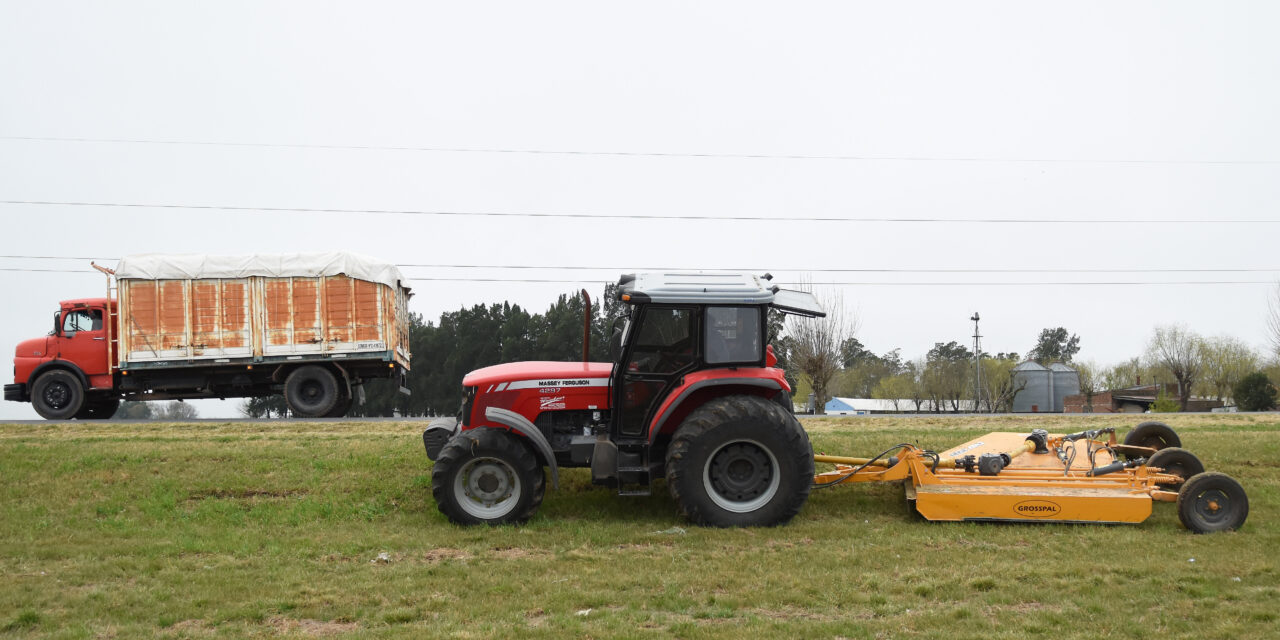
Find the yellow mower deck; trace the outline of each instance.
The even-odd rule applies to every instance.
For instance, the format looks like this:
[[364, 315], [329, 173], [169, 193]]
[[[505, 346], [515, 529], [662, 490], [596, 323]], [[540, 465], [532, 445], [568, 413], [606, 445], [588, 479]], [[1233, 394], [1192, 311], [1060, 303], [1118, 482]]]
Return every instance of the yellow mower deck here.
[[[815, 486], [862, 482], [904, 481], [907, 498], [921, 515], [931, 521], [989, 520], [1002, 521], [1140, 524], [1151, 515], [1153, 501], [1178, 501], [1179, 493], [1159, 487], [1176, 487], [1188, 479], [1145, 464], [1145, 457], [1156, 453], [1154, 448], [1116, 444], [1114, 429], [1053, 436], [1038, 430], [1032, 433], [992, 432], [937, 454], [906, 444], [890, 450], [899, 452], [896, 457], [871, 459], [816, 455], [815, 462], [835, 464], [835, 469], [815, 476]], [[1220, 503], [1229, 504], [1228, 495], [1198, 493], [1201, 513], [1214, 520]], [[1187, 524], [1197, 532], [1234, 529], [1244, 520], [1242, 515], [1237, 523], [1219, 528]], [[1115, 458], [1118, 451], [1136, 459], [1128, 462]], [[1236, 502], [1243, 501], [1246, 515], [1248, 503], [1241, 490]]]

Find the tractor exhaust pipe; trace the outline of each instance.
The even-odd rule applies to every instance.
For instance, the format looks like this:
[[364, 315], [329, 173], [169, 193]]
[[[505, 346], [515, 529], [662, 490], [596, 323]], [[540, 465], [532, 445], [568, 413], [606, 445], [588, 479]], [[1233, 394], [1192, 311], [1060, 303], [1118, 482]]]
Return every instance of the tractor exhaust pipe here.
[[591, 307], [591, 300], [587, 291], [583, 288], [581, 291], [584, 301], [583, 342], [582, 353], [583, 353], [582, 360], [584, 364], [590, 362], [589, 356], [590, 340], [590, 329], [592, 312]]

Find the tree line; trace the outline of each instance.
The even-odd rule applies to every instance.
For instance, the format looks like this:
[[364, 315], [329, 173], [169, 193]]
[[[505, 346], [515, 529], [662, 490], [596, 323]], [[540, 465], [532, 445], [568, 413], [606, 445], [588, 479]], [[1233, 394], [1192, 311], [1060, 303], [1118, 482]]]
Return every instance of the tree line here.
[[[820, 409], [832, 396], [889, 400], [895, 411], [959, 412], [976, 410], [982, 412], [1008, 412], [1019, 389], [1012, 369], [1025, 359], [1017, 352], [982, 353], [980, 386], [973, 351], [958, 341], [938, 342], [920, 358], [906, 359], [898, 348], [877, 355], [856, 338], [857, 323], [838, 300], [824, 300], [827, 318], [785, 320], [781, 313], [769, 312], [769, 339], [801, 405], [812, 391]], [[582, 293], [565, 293], [543, 312], [533, 313], [509, 302], [480, 304], [444, 313], [432, 322], [415, 313], [410, 315], [409, 340], [414, 365], [408, 379], [409, 396], [399, 393], [394, 380], [373, 380], [365, 383], [366, 402], [352, 406], [351, 416], [437, 416], [457, 414], [461, 405], [462, 378], [472, 370], [499, 363], [534, 360], [581, 361], [584, 306]], [[1044, 364], [1062, 362], [1075, 368], [1088, 403], [1100, 392], [1143, 384], [1172, 383], [1178, 390], [1176, 401], [1184, 409], [1191, 396], [1231, 400], [1237, 396], [1236, 387], [1251, 374], [1262, 375], [1262, 387], [1247, 392], [1268, 408], [1275, 405], [1275, 382], [1280, 379], [1280, 366], [1235, 337], [1203, 337], [1181, 326], [1157, 327], [1141, 354], [1107, 367], [1076, 359], [1082, 339], [1061, 326], [1042, 329], [1024, 358]], [[616, 285], [608, 285], [593, 303], [590, 316], [590, 359], [607, 362], [612, 320], [626, 312], [616, 297]], [[247, 417], [283, 417], [287, 412], [282, 396], [246, 400], [241, 409]]]

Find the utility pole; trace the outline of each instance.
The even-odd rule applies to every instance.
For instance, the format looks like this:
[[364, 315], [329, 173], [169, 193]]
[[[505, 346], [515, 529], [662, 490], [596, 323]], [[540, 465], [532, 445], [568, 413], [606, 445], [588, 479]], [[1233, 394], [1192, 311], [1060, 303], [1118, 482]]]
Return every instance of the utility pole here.
[[[983, 394], [981, 356], [982, 358], [981, 337], [979, 330], [979, 324], [980, 316], [976, 311], [970, 319], [974, 324], [974, 347], [973, 345], [975, 368], [975, 397], [974, 413], [980, 413]], [[989, 407], [990, 411], [995, 408]]]

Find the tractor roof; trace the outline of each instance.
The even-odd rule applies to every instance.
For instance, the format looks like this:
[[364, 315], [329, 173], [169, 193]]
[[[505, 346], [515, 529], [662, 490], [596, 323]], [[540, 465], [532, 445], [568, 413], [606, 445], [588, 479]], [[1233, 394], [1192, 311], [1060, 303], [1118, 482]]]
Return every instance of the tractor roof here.
[[821, 318], [825, 313], [814, 296], [808, 292], [781, 289], [770, 284], [772, 276], [767, 273], [761, 276], [745, 273], [657, 272], [622, 275], [618, 283], [619, 298], [632, 303], [748, 304], [772, 306], [787, 313]]

